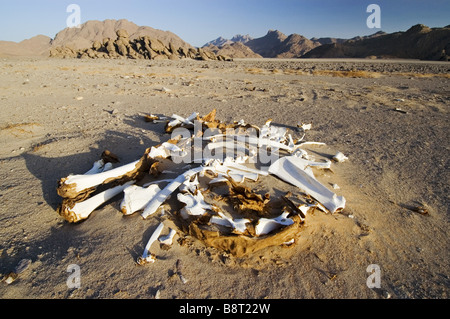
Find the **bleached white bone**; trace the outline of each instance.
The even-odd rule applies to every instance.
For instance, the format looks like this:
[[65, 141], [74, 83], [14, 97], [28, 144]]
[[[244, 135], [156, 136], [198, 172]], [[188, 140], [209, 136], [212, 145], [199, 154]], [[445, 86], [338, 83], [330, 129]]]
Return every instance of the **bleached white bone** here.
[[187, 155], [185, 151], [175, 144], [165, 142], [160, 145], [155, 147], [152, 147], [148, 155], [149, 158], [155, 158], [159, 157], [163, 158], [167, 158], [173, 155], [174, 154], [178, 156], [182, 156]]
[[224, 149], [239, 152], [244, 154], [249, 153], [251, 153], [251, 149], [245, 146], [242, 142], [231, 140], [224, 140], [226, 141], [221, 141], [209, 143], [207, 144], [207, 148], [209, 151], [217, 149]]
[[142, 256], [138, 258], [137, 262], [139, 265], [143, 265], [147, 263], [154, 263], [156, 260], [155, 256], [151, 253], [150, 252], [151, 245], [157, 240], [161, 233], [163, 229], [164, 225], [163, 223], [160, 223], [150, 238], [145, 247]]
[[135, 185], [131, 185], [124, 189], [124, 197], [120, 205], [120, 209], [124, 215], [129, 215], [140, 210], [144, 209], [152, 197], [154, 196], [161, 190], [159, 186], [155, 184], [153, 184], [147, 187], [143, 187]]
[[271, 219], [265, 218], [260, 218], [255, 228], [256, 235], [258, 236], [267, 234], [276, 229], [280, 228], [282, 226], [286, 226], [291, 225], [295, 222], [291, 219], [286, 217], [290, 214], [288, 212], [284, 212], [279, 216]]
[[309, 141], [307, 142], [303, 142], [297, 145], [299, 147], [309, 145], [323, 146], [327, 144], [326, 143], [320, 142]]
[[104, 166], [105, 164], [103, 160], [104, 159], [100, 159], [100, 160], [94, 162], [94, 163], [91, 169], [84, 174], [84, 175], [88, 175], [97, 174], [103, 171]]
[[168, 123], [168, 127], [174, 127], [180, 124], [191, 125], [193, 125], [192, 121], [196, 118], [197, 118], [198, 114], [197, 112], [193, 112], [189, 117], [185, 118], [181, 117], [181, 116], [174, 114], [171, 116], [173, 120]]
[[215, 215], [211, 217], [210, 222], [213, 223], [224, 226], [228, 227], [232, 227], [237, 233], [241, 233], [245, 232], [247, 227], [246, 224], [251, 222], [250, 221], [249, 219], [233, 219], [227, 216], [223, 213], [222, 212], [218, 212], [219, 216]]
[[334, 160], [337, 162], [343, 162], [349, 158], [347, 157], [341, 152], [337, 152], [333, 157], [333, 161]]
[[312, 128], [312, 124], [299, 123], [298, 125], [297, 123], [297, 127], [302, 129], [304, 131], [310, 130]]
[[199, 191], [194, 194], [195, 195], [188, 193], [178, 193], [177, 196], [178, 201], [179, 201], [185, 204], [184, 211], [185, 212], [190, 215], [194, 216], [198, 216], [202, 215], [206, 213], [206, 210], [211, 210], [212, 206], [204, 201], [204, 197], [200, 191]]
[[213, 184], [226, 182], [229, 180], [224, 176], [226, 175], [220, 174], [218, 176], [214, 178], [210, 181], [209, 180], [209, 184]]
[[217, 160], [211, 161], [206, 169], [213, 168], [215, 172], [223, 175], [227, 175], [232, 178], [235, 182], [239, 183], [243, 182], [246, 178], [254, 181], [258, 180], [259, 175], [267, 176], [269, 172], [265, 171], [251, 168], [244, 165], [238, 163], [234, 160], [230, 158], [225, 158], [224, 163], [219, 163], [221, 162]]
[[88, 175], [70, 175], [62, 182], [66, 185], [75, 185], [75, 191], [80, 192], [86, 189], [97, 186], [101, 184], [107, 180], [111, 178], [116, 178], [134, 170], [139, 162], [139, 160], [133, 162], [110, 170], [96, 174]]
[[91, 213], [100, 206], [120, 193], [129, 186], [135, 182], [133, 181], [128, 182], [128, 183], [111, 188], [81, 202], [77, 202], [72, 208], [67, 207], [63, 207], [66, 215], [75, 216], [74, 221], [77, 222], [88, 218]]
[[188, 179], [180, 185], [179, 190], [182, 192], [187, 192], [194, 193], [199, 189], [200, 185], [198, 179], [198, 175], [195, 175], [193, 181], [190, 181], [190, 179]]
[[176, 234], [176, 231], [174, 229], [170, 228], [169, 229], [169, 234], [164, 236], [159, 237], [159, 242], [165, 245], [171, 246], [173, 242], [173, 239]]
[[287, 156], [279, 159], [269, 167], [269, 172], [274, 175], [291, 184], [298, 187], [321, 203], [327, 209], [332, 213], [345, 207], [345, 198], [342, 196], [338, 196], [323, 185], [315, 178], [312, 172], [307, 170], [308, 165], [310, 165], [310, 162], [295, 156]]
[[270, 140], [274, 140], [278, 142], [283, 142], [286, 138], [287, 128], [284, 127], [274, 126], [271, 125], [271, 120], [267, 120], [269, 121], [266, 121], [265, 125], [261, 127], [260, 132], [260, 137], [266, 137], [270, 139]]
[[149, 202], [141, 215], [144, 219], [151, 215], [155, 213], [158, 209], [165, 201], [181, 184], [185, 182], [187, 178], [191, 178], [192, 176], [201, 172], [204, 170], [204, 167], [198, 167], [189, 170], [179, 176], [171, 182], [163, 189], [156, 194]]

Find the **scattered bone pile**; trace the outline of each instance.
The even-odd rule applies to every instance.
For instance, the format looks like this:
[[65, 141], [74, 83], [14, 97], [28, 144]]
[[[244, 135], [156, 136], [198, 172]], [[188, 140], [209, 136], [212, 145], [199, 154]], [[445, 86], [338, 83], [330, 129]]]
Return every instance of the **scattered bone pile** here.
[[187, 58], [206, 61], [209, 60], [232, 61], [231, 57], [223, 55], [217, 55], [210, 50], [199, 48], [195, 49], [191, 47], [177, 47], [171, 42], [166, 45], [158, 39], [152, 38], [148, 36], [144, 36], [134, 39], [130, 39], [126, 30], [117, 30], [117, 39], [105, 38], [102, 42], [98, 41], [94, 42], [91, 48], [87, 48], [79, 50], [75, 50], [70, 47], [65, 46], [52, 48], [50, 51], [50, 57], [75, 58], [104, 58], [111, 59], [124, 58], [137, 59], [160, 60], [177, 60]]
[[[145, 220], [157, 215], [162, 221], [154, 232], [137, 262], [143, 264], [155, 261], [156, 255], [150, 252], [152, 244], [157, 241], [169, 248], [176, 234], [183, 236], [189, 235], [201, 241], [207, 246], [241, 257], [266, 247], [277, 245], [289, 245], [294, 243], [309, 213], [316, 208], [327, 213], [336, 213], [345, 207], [345, 198], [337, 195], [319, 182], [315, 177], [312, 169], [331, 169], [331, 160], [317, 161], [302, 147], [313, 144], [322, 145], [323, 143], [303, 141], [306, 131], [312, 127], [308, 124], [300, 124], [295, 132], [279, 126], [273, 126], [269, 119], [261, 128], [244, 122], [224, 123], [216, 119], [215, 109], [202, 118], [197, 112], [186, 118], [174, 114], [170, 117], [151, 115], [145, 116], [146, 122], [165, 123], [165, 132], [172, 135], [170, 140], [147, 149], [141, 158], [129, 164], [113, 167], [118, 158], [106, 151], [86, 174], [66, 176], [59, 181], [57, 191], [63, 200], [57, 212], [69, 222], [76, 223], [87, 219], [94, 210], [117, 195], [124, 194], [119, 208], [125, 216], [139, 212]], [[257, 182], [265, 178], [275, 178], [294, 186], [299, 191], [275, 195], [267, 190], [258, 190]], [[261, 154], [273, 153], [278, 150], [276, 158], [267, 165], [261, 165]], [[332, 160], [340, 162], [348, 159], [339, 151]], [[160, 236], [165, 226], [171, 228], [168, 235]], [[293, 135], [301, 136], [295, 141]]]

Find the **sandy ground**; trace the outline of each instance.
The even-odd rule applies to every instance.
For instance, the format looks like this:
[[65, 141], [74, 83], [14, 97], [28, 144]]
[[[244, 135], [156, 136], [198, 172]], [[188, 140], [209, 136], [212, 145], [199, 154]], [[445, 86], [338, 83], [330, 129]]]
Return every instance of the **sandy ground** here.
[[[244, 60], [225, 63], [196, 61], [70, 60], [27, 58], [0, 59], [0, 203], [0, 274], [5, 277], [22, 259], [31, 259], [31, 265], [10, 285], [0, 281], [0, 298], [274, 298], [448, 298], [450, 285], [449, 248], [449, 122], [450, 84], [448, 63], [400, 61]], [[137, 214], [124, 217], [118, 209], [121, 198], [117, 197], [96, 211], [84, 222], [75, 225], [67, 223], [54, 211], [62, 199], [56, 194], [56, 181], [72, 173], [85, 173], [106, 149], [113, 151], [124, 164], [140, 158], [146, 148], [166, 140], [162, 125], [144, 122], [143, 115], [151, 113], [189, 116], [194, 110], [204, 115], [217, 108], [219, 119], [226, 121], [241, 120], [261, 126], [270, 117], [274, 124], [295, 127], [298, 122], [313, 124], [305, 139], [312, 141], [325, 142], [326, 146], [308, 148], [320, 158], [328, 158], [338, 150], [350, 157], [347, 162], [334, 164], [333, 171], [317, 177], [330, 187], [333, 182], [341, 186], [336, 192], [347, 199], [347, 206], [341, 213], [327, 215], [319, 211], [309, 215], [297, 241], [292, 247], [271, 247], [246, 258], [236, 258], [207, 247], [190, 238], [168, 250], [153, 249], [158, 258], [156, 263], [143, 266], [135, 264], [161, 217], [144, 220]], [[69, 289], [66, 282], [70, 274], [66, 268], [76, 263], [82, 272], [80, 289]], [[370, 274], [366, 270], [370, 264], [380, 265], [381, 288], [368, 288], [366, 281]], [[294, 190], [273, 177], [266, 185]], [[424, 215], [414, 211], [419, 204], [425, 206], [429, 214]], [[189, 282], [183, 283], [177, 275], [178, 270]], [[361, 72], [339, 77], [352, 70]]]

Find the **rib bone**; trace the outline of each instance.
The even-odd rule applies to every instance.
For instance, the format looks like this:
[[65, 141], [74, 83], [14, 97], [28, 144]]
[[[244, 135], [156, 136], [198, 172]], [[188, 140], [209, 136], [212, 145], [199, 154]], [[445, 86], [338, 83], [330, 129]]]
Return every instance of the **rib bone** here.
[[183, 183], [189, 178], [198, 173], [202, 172], [204, 169], [204, 167], [198, 167], [187, 171], [179, 176], [170, 183], [163, 189], [160, 191], [153, 197], [145, 208], [141, 216], [145, 219], [156, 212], [158, 208], [163, 204], [170, 194], [171, 194]]
[[150, 253], [150, 249], [152, 244], [157, 240], [161, 233], [163, 229], [164, 225], [163, 223], [160, 223], [145, 246], [144, 251], [142, 256], [138, 258], [137, 262], [139, 265], [143, 265], [147, 263], [154, 263], [156, 259], [154, 255], [155, 254]]

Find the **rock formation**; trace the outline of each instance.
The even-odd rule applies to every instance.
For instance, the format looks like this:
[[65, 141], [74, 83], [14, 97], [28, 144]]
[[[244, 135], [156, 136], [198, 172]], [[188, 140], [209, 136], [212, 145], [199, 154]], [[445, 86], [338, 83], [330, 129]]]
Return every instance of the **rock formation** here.
[[212, 45], [207, 46], [202, 49], [207, 49], [213, 52], [218, 55], [228, 56], [232, 58], [262, 58], [262, 56], [254, 52], [248, 47], [244, 44], [240, 42], [235, 42], [230, 44], [228, 43], [219, 47]]
[[316, 48], [305, 54], [302, 58], [365, 58], [369, 57], [386, 58], [395, 58], [450, 61], [450, 27], [448, 26], [441, 28], [430, 28], [424, 25], [418, 24], [403, 32], [397, 32], [388, 34], [378, 33], [373, 36], [359, 40], [355, 39], [349, 40], [343, 43], [326, 44]]
[[209, 50], [200, 48], [196, 49], [189, 47], [178, 47], [172, 42], [166, 45], [158, 39], [152, 38], [148, 36], [141, 36], [131, 40], [128, 33], [125, 29], [121, 29], [116, 32], [117, 39], [106, 38], [101, 42], [95, 40], [90, 48], [76, 50], [69, 47], [63, 46], [55, 47], [50, 50], [50, 57], [71, 58], [108, 58], [112, 59], [119, 58], [161, 60], [165, 59], [176, 60], [184, 58], [189, 58], [199, 60], [208, 60], [231, 61], [230, 57], [223, 55], [217, 55], [213, 52]]

